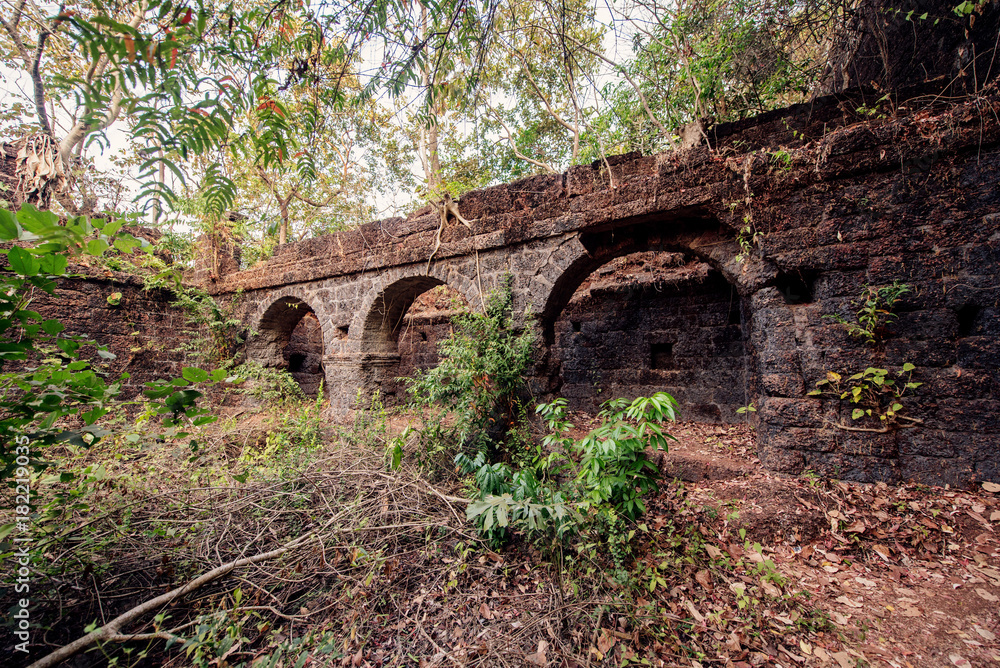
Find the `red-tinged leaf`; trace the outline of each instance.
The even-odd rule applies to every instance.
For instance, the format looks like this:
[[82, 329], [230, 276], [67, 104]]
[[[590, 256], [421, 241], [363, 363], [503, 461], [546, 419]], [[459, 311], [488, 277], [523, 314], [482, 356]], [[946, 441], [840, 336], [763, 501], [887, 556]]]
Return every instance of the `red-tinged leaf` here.
[[185, 13], [185, 14], [180, 21], [181, 25], [186, 25], [191, 22], [192, 18], [192, 9], [188, 8]]
[[134, 62], [136, 55], [136, 49], [134, 41], [131, 37], [125, 37], [124, 42], [129, 62]]

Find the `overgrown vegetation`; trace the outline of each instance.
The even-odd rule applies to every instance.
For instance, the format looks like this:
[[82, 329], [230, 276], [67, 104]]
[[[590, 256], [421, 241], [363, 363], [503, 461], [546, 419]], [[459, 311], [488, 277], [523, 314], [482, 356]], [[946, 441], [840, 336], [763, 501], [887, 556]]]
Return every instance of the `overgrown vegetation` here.
[[[120, 381], [108, 381], [96, 362], [114, 358], [114, 354], [96, 342], [72, 335], [56, 320], [43, 320], [41, 314], [29, 309], [34, 289], [55, 295], [56, 281], [66, 273], [70, 258], [81, 256], [100, 256], [113, 246], [124, 253], [144, 247], [139, 239], [120, 232], [123, 223], [74, 216], [62, 224], [54, 214], [26, 205], [16, 215], [0, 209], [0, 239], [17, 242], [5, 254], [10, 271], [0, 276], [0, 358], [4, 362], [0, 382], [0, 432], [3, 472], [9, 482], [19, 455], [14, 448], [15, 443], [30, 444], [30, 465], [17, 465], [19, 470], [41, 470], [46, 465], [41, 448], [62, 442], [85, 448], [110, 433], [96, 426], [99, 420], [113, 410], [120, 410]], [[164, 428], [179, 428], [186, 420], [201, 424], [213, 419], [194, 404], [203, 393], [192, 386], [221, 380], [224, 374], [210, 374], [198, 368], [184, 370], [184, 376], [167, 383], [152, 384], [146, 397], [153, 402], [146, 412], [165, 416]]]
[[[675, 418], [676, 400], [664, 393], [631, 401], [617, 399], [607, 402], [598, 417], [600, 425], [579, 441], [568, 436], [573, 427], [567, 420], [565, 399], [536, 407], [550, 433], [540, 440], [533, 440], [527, 429], [523, 375], [531, 359], [531, 334], [527, 326], [520, 334], [514, 330], [510, 284], [504, 284], [491, 296], [484, 314], [464, 312], [453, 318], [454, 333], [439, 344], [441, 360], [435, 369], [418, 373], [406, 383], [415, 408], [431, 414], [415, 432], [422, 461], [440, 461], [452, 456], [459, 471], [468, 476], [476, 500], [466, 512], [490, 545], [502, 546], [517, 532], [553, 548], [574, 534], [617, 530], [620, 518], [635, 520], [646, 510], [642, 497], [657, 490], [658, 469], [647, 457], [646, 448], [665, 450], [670, 437], [660, 425]], [[406, 436], [395, 439], [389, 446], [390, 467], [399, 467]]]
[[439, 345], [440, 362], [432, 369], [419, 372], [406, 381], [412, 408], [422, 411], [424, 423], [418, 432], [424, 449], [431, 456], [435, 453], [460, 447], [470, 452], [485, 451], [495, 461], [512, 462], [522, 456], [517, 432], [524, 417], [527, 395], [524, 377], [531, 361], [534, 334], [526, 321], [517, 329], [513, 316], [513, 295], [508, 277], [507, 281], [489, 297], [484, 313], [466, 310], [453, 318], [454, 333]]
[[874, 343], [885, 338], [889, 332], [888, 326], [898, 317], [893, 311], [905, 295], [912, 292], [910, 286], [897, 280], [890, 285], [884, 286], [864, 286], [859, 300], [853, 304], [860, 307], [852, 321], [838, 314], [824, 316], [844, 326], [850, 336], [861, 339], [867, 343]]
[[[894, 373], [886, 368], [870, 366], [856, 373], [827, 370], [826, 377], [818, 380], [808, 396], [832, 398], [852, 404], [851, 421], [875, 418], [879, 427], [848, 426], [832, 421], [833, 426], [850, 431], [884, 432], [899, 427], [903, 422], [908, 428], [920, 424], [921, 420], [905, 415], [904, 399], [910, 397], [923, 383], [911, 380], [917, 366], [907, 361]], [[860, 298], [852, 305], [860, 306], [853, 319], [849, 320], [839, 314], [823, 316], [845, 327], [849, 336], [860, 339], [870, 347], [875, 347], [890, 334], [889, 326], [898, 316], [893, 312], [904, 296], [912, 291], [910, 286], [897, 280], [886, 286], [864, 286]]]
[[[403, 665], [418, 661], [495, 665], [525, 662], [540, 666], [556, 660], [607, 665], [766, 661], [775, 647], [841, 648], [843, 633], [795, 587], [756, 524], [696, 503], [691, 491], [676, 482], [663, 487], [649, 451], [666, 449], [677, 404], [667, 394], [609, 401], [585, 435], [572, 426], [565, 399], [556, 399], [534, 409], [544, 429], [528, 420], [529, 396], [519, 383], [531, 354], [530, 328], [518, 329], [509, 290], [500, 290], [483, 314], [461, 314], [443, 347], [442, 372], [423, 373], [410, 383], [428, 389], [440, 403], [417, 402], [427, 421], [414, 433], [401, 432], [378, 395], [360, 396], [353, 424], [327, 428], [322, 399], [303, 400], [287, 373], [250, 364], [213, 374], [191, 367], [178, 380], [149, 388], [153, 402], [133, 419], [114, 409], [95, 418], [92, 428], [104, 435], [86, 447], [66, 441], [48, 446], [61, 463], [58, 471], [30, 474], [36, 552], [32, 558], [32, 617], [57, 649], [38, 665], [52, 665], [84, 648], [102, 654], [110, 665], [272, 666], [320, 663]], [[214, 422], [194, 404], [199, 385], [224, 380], [251, 394], [255, 406]], [[849, 543], [852, 562], [870, 551], [859, 539]], [[837, 532], [861, 531], [845, 520], [836, 524]], [[27, 260], [12, 250], [11, 266]], [[49, 652], [35, 645], [32, 660]], [[823, 485], [812, 485], [814, 502]]]

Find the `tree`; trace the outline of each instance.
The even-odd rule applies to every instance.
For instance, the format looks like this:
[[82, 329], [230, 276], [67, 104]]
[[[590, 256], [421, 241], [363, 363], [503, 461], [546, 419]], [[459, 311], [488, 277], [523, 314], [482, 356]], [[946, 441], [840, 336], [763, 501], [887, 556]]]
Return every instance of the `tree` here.
[[[599, 26], [595, 6], [580, 0], [535, 3], [524, 0], [443, 0], [436, 2], [262, 2], [222, 5], [203, 0], [146, 0], [119, 11], [89, 0], [52, 18], [43, 16], [27, 2], [16, 0], [0, 13], [9, 55], [30, 75], [37, 137], [25, 150], [23, 165], [32, 196], [42, 202], [55, 195], [71, 211], [82, 206], [68, 200], [68, 167], [118, 119], [127, 119], [141, 154], [142, 201], [172, 203], [189, 177], [184, 163], [197, 155], [210, 164], [198, 170], [207, 208], [217, 218], [236, 204], [237, 174], [222, 166], [235, 156], [254, 169], [257, 181], [276, 198], [286, 231], [298, 205], [319, 210], [299, 197], [325, 205], [323, 192], [311, 196], [284, 177], [308, 175], [310, 155], [300, 144], [310, 131], [286, 114], [283, 105], [316, 105], [316, 110], [364, 114], [383, 93], [416, 105], [414, 145], [422, 164], [431, 200], [442, 196], [450, 164], [463, 171], [463, 183], [479, 185], [538, 171], [558, 171], [569, 165], [627, 149], [662, 150], [672, 145], [674, 129], [693, 119], [730, 120], [808, 98], [823, 80], [826, 91], [857, 82], [896, 87], [929, 75], [952, 74], [949, 63], [956, 62], [967, 92], [977, 90], [1000, 69], [993, 66], [998, 11], [995, 2], [948, 6], [928, 0], [914, 0], [899, 13], [880, 0], [723, 0], [711, 3], [622, 0], [600, 11], [610, 18]], [[472, 132], [456, 131], [458, 121], [472, 121]], [[382, 63], [361, 72], [376, 52]]]
[[[10, 39], [5, 56], [18, 63], [29, 76], [37, 133], [27, 138], [18, 154], [17, 172], [21, 197], [47, 208], [53, 196], [71, 213], [94, 209], [95, 198], [91, 197], [81, 207], [70, 198], [73, 165], [82, 165], [84, 150], [92, 136], [105, 130], [121, 116], [125, 94], [120, 72], [108, 53], [73, 51], [71, 41], [65, 38], [63, 26], [77, 11], [61, 9], [55, 17], [45, 17], [34, 3], [19, 0], [16, 4], [6, 6], [6, 15], [0, 14], [0, 26]], [[114, 17], [135, 30], [144, 20], [148, 6], [143, 2], [134, 4], [128, 12], [115, 12]], [[75, 80], [94, 95], [85, 103], [67, 98], [68, 82]]]

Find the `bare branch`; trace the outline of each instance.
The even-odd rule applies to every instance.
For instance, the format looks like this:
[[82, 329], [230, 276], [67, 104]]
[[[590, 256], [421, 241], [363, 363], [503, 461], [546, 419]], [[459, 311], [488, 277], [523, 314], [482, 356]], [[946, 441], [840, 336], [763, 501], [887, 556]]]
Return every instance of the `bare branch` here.
[[500, 124], [504, 130], [511, 148], [516, 157], [540, 168], [551, 174], [556, 174], [557, 170], [552, 166], [547, 163], [533, 159], [525, 155], [518, 150], [511, 131], [509, 127], [503, 120], [497, 111], [487, 102], [486, 105], [488, 110]]
[[[121, 111], [124, 94], [120, 73], [111, 100], [110, 107], [101, 120], [93, 124], [83, 120], [77, 121], [60, 143], [59, 147], [60, 153], [67, 164], [74, 148], [92, 133], [102, 131], [116, 121]], [[128, 25], [134, 28], [138, 28], [145, 16], [148, 3], [144, 0], [138, 4]], [[102, 57], [88, 73], [88, 77], [95, 74], [99, 76], [107, 66], [106, 57]]]
[[48, 668], [68, 659], [96, 642], [114, 639], [120, 635], [119, 630], [124, 626], [147, 614], [164, 606], [176, 599], [243, 566], [251, 565], [276, 558], [312, 539], [318, 533], [314, 531], [286, 543], [283, 547], [264, 553], [230, 562], [214, 569], [193, 580], [162, 595], [145, 602], [127, 611], [103, 626], [31, 664], [28, 668]]
[[330, 206], [335, 200], [338, 197], [344, 193], [344, 188], [339, 188], [338, 190], [330, 194], [328, 198], [323, 202], [319, 202], [300, 194], [296, 190], [292, 194], [296, 199], [304, 203], [317, 208], [324, 208]]

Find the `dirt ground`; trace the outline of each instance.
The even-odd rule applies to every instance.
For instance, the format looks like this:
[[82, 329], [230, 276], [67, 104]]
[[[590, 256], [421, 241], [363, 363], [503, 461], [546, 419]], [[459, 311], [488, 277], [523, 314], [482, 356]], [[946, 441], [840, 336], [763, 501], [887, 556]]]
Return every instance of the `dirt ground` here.
[[[790, 477], [764, 471], [753, 453], [752, 435], [748, 428], [687, 423], [670, 430], [679, 440], [661, 462], [666, 474], [680, 479], [660, 495], [674, 494], [678, 486], [685, 488], [690, 520], [705, 526], [718, 550], [739, 554], [748, 540], [760, 546], [760, 555], [771, 560], [788, 580], [784, 590], [808, 592], [811, 604], [826, 612], [838, 631], [829, 638], [771, 647], [767, 665], [856, 666], [859, 659], [872, 666], [915, 667], [1000, 665], [1000, 497], [984, 489], [965, 491], [914, 485], [895, 487], [822, 480], [812, 476]], [[767, 623], [792, 628], [791, 620], [773, 614]], [[656, 502], [647, 521], [656, 526]], [[745, 529], [745, 541], [736, 538]]]

